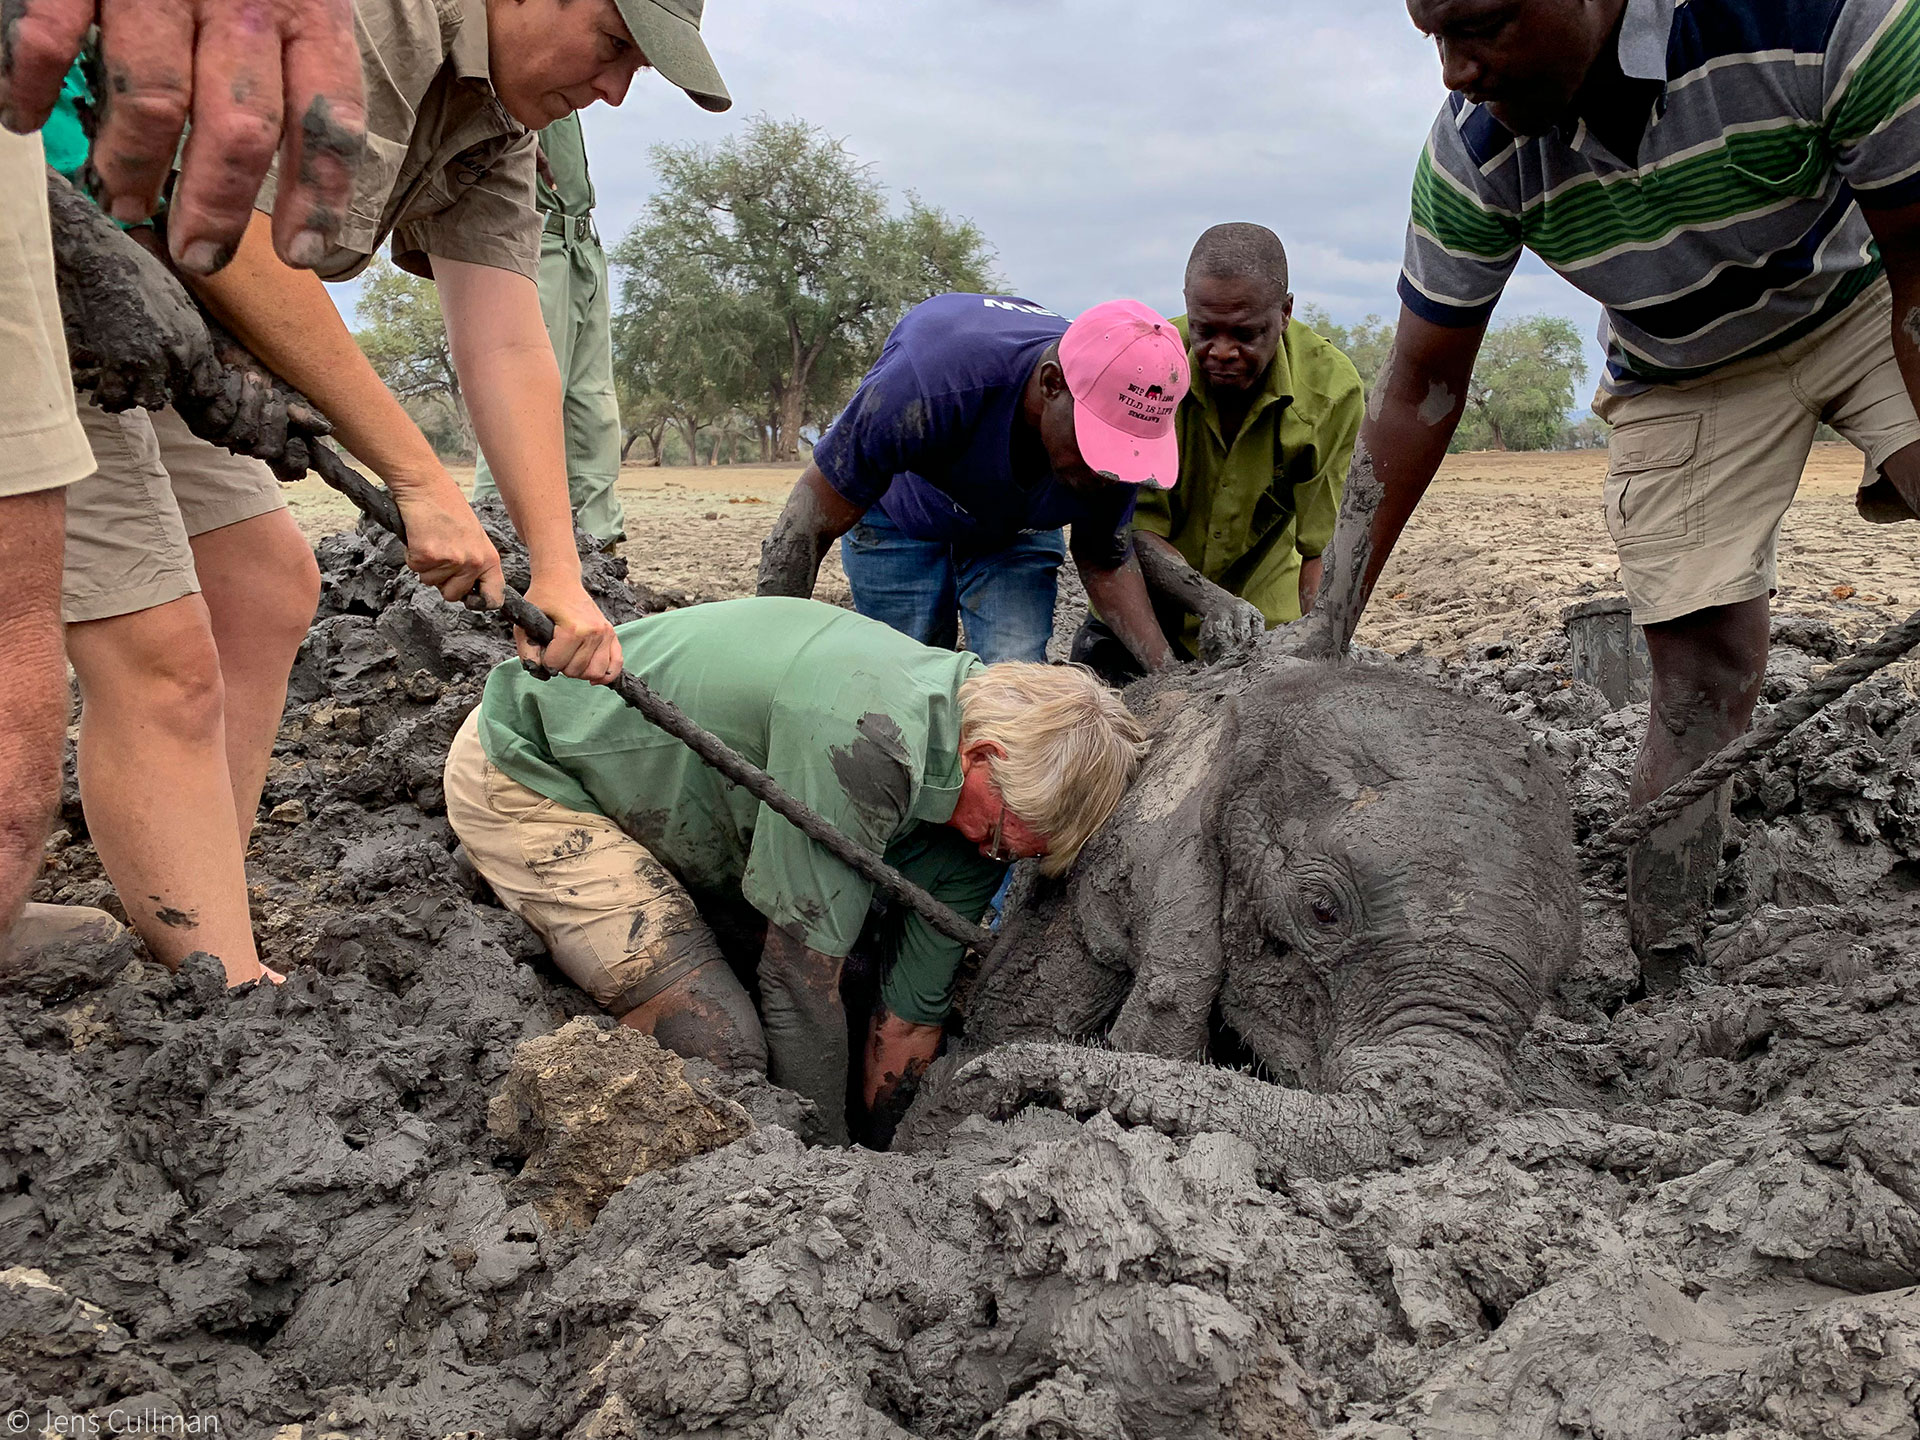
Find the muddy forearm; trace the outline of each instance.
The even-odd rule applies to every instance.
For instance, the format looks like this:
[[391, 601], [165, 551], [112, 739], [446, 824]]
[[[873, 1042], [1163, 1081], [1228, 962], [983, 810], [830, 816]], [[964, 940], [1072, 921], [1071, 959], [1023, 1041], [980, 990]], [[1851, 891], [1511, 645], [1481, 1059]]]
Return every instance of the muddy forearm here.
[[856, 524], [864, 510], [840, 496], [815, 465], [809, 464], [790, 494], [774, 528], [762, 544], [762, 558], [756, 584], [756, 595], [811, 598], [822, 559], [833, 542]]
[[1205, 616], [1221, 606], [1231, 604], [1235, 597], [1200, 574], [1169, 541], [1159, 535], [1134, 531], [1135, 549], [1144, 581], [1150, 591], [1167, 597], [1192, 614]]
[[813, 1100], [825, 1142], [845, 1145], [849, 1139], [845, 1120], [849, 1057], [849, 1046], [845, 1012], [838, 993], [842, 961], [810, 950], [778, 926], [769, 928], [759, 974], [768, 1075], [773, 1082]]

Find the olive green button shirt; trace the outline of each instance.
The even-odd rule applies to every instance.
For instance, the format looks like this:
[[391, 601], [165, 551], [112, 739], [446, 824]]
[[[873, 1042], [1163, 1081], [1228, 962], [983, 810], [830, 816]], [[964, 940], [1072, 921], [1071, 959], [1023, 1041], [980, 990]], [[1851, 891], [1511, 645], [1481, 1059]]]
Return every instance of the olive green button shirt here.
[[[983, 668], [976, 656], [923, 646], [880, 622], [812, 600], [760, 597], [693, 606], [617, 627], [627, 668], [842, 831], [969, 918], [981, 915], [1005, 873], [948, 825], [961, 789], [959, 687]], [[851, 951], [869, 916], [871, 884], [602, 687], [566, 680], [538, 681], [514, 660], [491, 672], [481, 706], [479, 736], [489, 760], [514, 780], [567, 808], [606, 815], [654, 855], [703, 903], [747, 904], [818, 952], [839, 958]], [[919, 1024], [944, 1019], [963, 948], [913, 914], [902, 926], [882, 994], [890, 1012]]]
[[[393, 261], [412, 274], [431, 276], [429, 255], [508, 270], [538, 279], [542, 219], [535, 206], [536, 136], [506, 113], [489, 79], [486, 0], [356, 0], [357, 31], [366, 83], [368, 142], [347, 214], [333, 248], [315, 269], [324, 281], [348, 280], [365, 269], [381, 244], [391, 236]], [[271, 213], [278, 175], [270, 173], [255, 206]]]
[[[1165, 537], [1207, 579], [1258, 607], [1270, 625], [1300, 618], [1299, 573], [1303, 557], [1317, 557], [1332, 538], [1347, 471], [1364, 413], [1364, 388], [1354, 365], [1338, 349], [1297, 320], [1292, 320], [1238, 432], [1228, 441], [1217, 403], [1197, 365], [1175, 420], [1180, 446], [1179, 481], [1172, 492], [1142, 487], [1133, 522], [1136, 529]], [[1199, 619], [1190, 616], [1182, 639], [1190, 653], [1197, 651]], [[1186, 318], [1173, 321], [1185, 338]]]

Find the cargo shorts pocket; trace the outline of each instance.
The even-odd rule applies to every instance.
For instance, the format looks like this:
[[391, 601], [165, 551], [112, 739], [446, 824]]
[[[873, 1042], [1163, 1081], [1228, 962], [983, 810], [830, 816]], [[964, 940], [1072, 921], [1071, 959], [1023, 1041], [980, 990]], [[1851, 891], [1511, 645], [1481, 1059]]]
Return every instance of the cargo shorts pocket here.
[[1697, 463], [1701, 417], [1695, 414], [1627, 424], [1614, 431], [1611, 441], [1609, 469], [1605, 487], [1605, 506], [1608, 528], [1617, 547], [1685, 540], [1689, 536], [1698, 484]]

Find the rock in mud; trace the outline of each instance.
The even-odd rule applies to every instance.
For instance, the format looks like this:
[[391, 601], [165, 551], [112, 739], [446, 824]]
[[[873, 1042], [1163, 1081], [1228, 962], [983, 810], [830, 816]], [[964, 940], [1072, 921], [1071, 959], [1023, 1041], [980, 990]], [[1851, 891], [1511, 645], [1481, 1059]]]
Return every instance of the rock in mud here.
[[532, 1201], [549, 1228], [585, 1231], [608, 1199], [640, 1174], [667, 1167], [740, 1138], [752, 1128], [746, 1110], [711, 1087], [685, 1075], [683, 1060], [636, 1030], [618, 1026], [605, 1028], [582, 1016], [550, 1035], [528, 1041], [516, 1049], [503, 1089], [489, 1102], [488, 1127], [506, 1155], [526, 1161], [509, 1193]]

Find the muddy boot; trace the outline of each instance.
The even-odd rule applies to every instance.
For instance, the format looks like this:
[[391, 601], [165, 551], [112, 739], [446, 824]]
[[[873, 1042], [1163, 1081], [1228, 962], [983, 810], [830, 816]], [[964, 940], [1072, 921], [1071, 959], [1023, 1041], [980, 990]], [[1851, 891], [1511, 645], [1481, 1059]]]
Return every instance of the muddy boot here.
[[1868, 523], [1887, 524], [1919, 519], [1890, 479], [1882, 473], [1872, 484], [1860, 487], [1855, 498], [1856, 510]]
[[1630, 850], [1627, 865], [1627, 911], [1631, 946], [1640, 964], [1643, 986], [1651, 994], [1675, 989], [1683, 968], [1704, 962], [1707, 918], [1716, 886], [1726, 830], [1725, 810], [1730, 792], [1725, 785], [1713, 795], [1704, 797]]
[[126, 928], [109, 913], [92, 907], [28, 903], [16, 924], [0, 940], [0, 971], [28, 968], [41, 954], [56, 946], [101, 943], [113, 940], [126, 933]]

